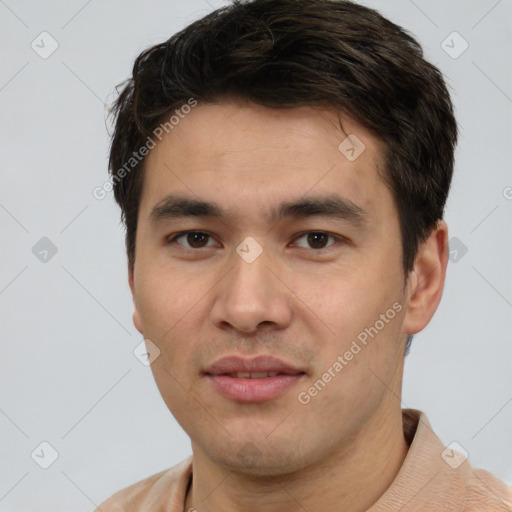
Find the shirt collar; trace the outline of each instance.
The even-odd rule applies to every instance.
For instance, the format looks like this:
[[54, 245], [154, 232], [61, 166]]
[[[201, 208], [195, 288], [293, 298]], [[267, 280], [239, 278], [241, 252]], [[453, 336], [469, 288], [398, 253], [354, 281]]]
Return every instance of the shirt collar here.
[[460, 511], [460, 504], [464, 502], [466, 471], [470, 471], [469, 462], [464, 462], [457, 468], [451, 467], [442, 455], [446, 448], [434, 432], [425, 414], [417, 409], [402, 409], [404, 436], [409, 445], [409, 450], [398, 473], [390, 486], [372, 507], [366, 512], [388, 512], [392, 510], [408, 511], [439, 510], [445, 512]]

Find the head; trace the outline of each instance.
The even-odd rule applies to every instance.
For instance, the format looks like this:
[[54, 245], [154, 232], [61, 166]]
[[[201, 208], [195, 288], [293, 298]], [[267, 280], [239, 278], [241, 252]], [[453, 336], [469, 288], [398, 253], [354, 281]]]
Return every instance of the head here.
[[[135, 61], [132, 77], [124, 83], [112, 110], [116, 120], [109, 161], [115, 195], [125, 224], [129, 279], [135, 305], [134, 324], [162, 353], [151, 366], [164, 400], [184, 429], [214, 458], [234, 461], [229, 437], [261, 447], [268, 423], [277, 425], [291, 408], [299, 410], [267, 441], [268, 457], [279, 459], [281, 466], [303, 464], [332, 450], [332, 443], [355, 434], [375, 412], [389, 406], [392, 399], [380, 380], [400, 388], [404, 357], [414, 333], [424, 329], [440, 303], [447, 260], [447, 228], [442, 218], [452, 176], [457, 129], [449, 94], [440, 71], [423, 58], [420, 45], [406, 32], [371, 9], [343, 0], [236, 0], [230, 6], [219, 9], [186, 27], [167, 41], [145, 50]], [[306, 371], [301, 388], [258, 406], [226, 400], [210, 388], [201, 371], [218, 357], [236, 352], [246, 354], [272, 353]], [[257, 257], [251, 261], [241, 257], [239, 247], [248, 236]], [[332, 375], [324, 390], [301, 395], [327, 373]], [[202, 397], [211, 405], [211, 415], [196, 402]], [[339, 436], [326, 441], [335, 423]], [[342, 369], [332, 367], [346, 353]], [[311, 421], [318, 425], [314, 433], [308, 432]], [[198, 233], [175, 236], [186, 230]]]

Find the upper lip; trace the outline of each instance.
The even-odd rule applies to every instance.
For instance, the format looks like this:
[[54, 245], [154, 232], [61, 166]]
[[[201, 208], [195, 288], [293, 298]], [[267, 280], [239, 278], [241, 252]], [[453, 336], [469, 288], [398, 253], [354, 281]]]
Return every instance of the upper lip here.
[[204, 373], [212, 375], [216, 375], [243, 372], [277, 372], [291, 375], [305, 373], [304, 371], [273, 356], [267, 355], [260, 355], [253, 358], [245, 358], [238, 356], [230, 356], [219, 359], [207, 368]]

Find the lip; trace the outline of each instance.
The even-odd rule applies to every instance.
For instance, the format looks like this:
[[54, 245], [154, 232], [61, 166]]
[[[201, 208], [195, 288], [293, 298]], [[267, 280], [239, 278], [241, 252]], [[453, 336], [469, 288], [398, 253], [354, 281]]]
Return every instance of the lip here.
[[270, 355], [261, 355], [251, 358], [245, 358], [235, 355], [221, 358], [204, 370], [204, 374], [212, 376], [241, 372], [247, 372], [251, 373], [258, 372], [276, 372], [288, 375], [296, 375], [306, 373], [303, 369], [298, 368], [291, 364], [286, 363], [280, 359]]
[[227, 375], [216, 375], [206, 374], [208, 380], [212, 385], [214, 389], [226, 398], [242, 403], [258, 403], [268, 401], [281, 395], [295, 385], [305, 377], [304, 373], [292, 375], [279, 375], [270, 377], [256, 378], [245, 378], [231, 377]]

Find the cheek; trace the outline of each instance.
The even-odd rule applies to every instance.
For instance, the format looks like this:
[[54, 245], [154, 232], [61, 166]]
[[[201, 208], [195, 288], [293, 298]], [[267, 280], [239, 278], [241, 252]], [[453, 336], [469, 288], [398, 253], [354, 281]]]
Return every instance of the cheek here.
[[137, 306], [143, 322], [146, 328], [167, 332], [176, 322], [190, 311], [199, 299], [196, 285], [192, 282], [181, 277], [179, 272], [171, 268], [163, 270], [153, 267], [146, 267], [143, 271], [143, 277], [137, 284]]
[[369, 278], [370, 270], [367, 266], [364, 272], [360, 269], [346, 267], [339, 269], [331, 267], [327, 273], [311, 277], [291, 280], [292, 284], [291, 288], [296, 296], [295, 303], [302, 316], [318, 322], [330, 340], [328, 344], [332, 344], [333, 337], [340, 342], [349, 340], [367, 326], [370, 320], [375, 321], [374, 317], [378, 317], [384, 297], [384, 283], [376, 287], [373, 280]]
[[311, 335], [321, 360], [318, 377], [335, 363], [338, 356], [346, 356], [348, 362], [336, 380], [340, 384], [345, 378], [344, 389], [355, 396], [359, 387], [373, 377], [367, 368], [378, 368], [384, 370], [393, 365], [403, 312], [398, 286], [384, 262], [362, 262], [360, 269], [354, 268], [349, 272], [344, 269], [333, 270], [329, 275], [316, 280], [311, 279], [296, 281], [293, 290], [302, 301], [296, 301], [303, 324], [312, 330], [305, 335]]
[[143, 328], [144, 338], [149, 339], [158, 347], [160, 353], [151, 366], [157, 385], [164, 397], [170, 396], [168, 388], [177, 389], [175, 379], [184, 383], [186, 377], [183, 371], [185, 367], [184, 361], [189, 357], [188, 353], [193, 346], [190, 337], [194, 335], [191, 330], [193, 311], [193, 297], [187, 297], [187, 290], [183, 291], [184, 283], [178, 283], [174, 280], [159, 278], [154, 280], [146, 273], [144, 281], [137, 290], [137, 307]]

